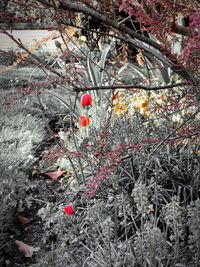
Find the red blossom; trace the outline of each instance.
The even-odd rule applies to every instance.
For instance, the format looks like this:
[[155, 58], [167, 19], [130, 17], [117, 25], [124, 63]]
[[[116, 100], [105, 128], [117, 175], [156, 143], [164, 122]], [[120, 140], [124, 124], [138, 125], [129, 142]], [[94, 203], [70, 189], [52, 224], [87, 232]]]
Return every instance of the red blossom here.
[[72, 216], [75, 212], [75, 211], [72, 205], [68, 205], [64, 207], [64, 211], [67, 215]]
[[89, 125], [90, 123], [90, 118], [88, 116], [82, 115], [81, 114], [79, 121], [81, 127], [85, 127]]
[[85, 107], [86, 106], [92, 106], [92, 98], [90, 94], [83, 94], [81, 98], [81, 106]]

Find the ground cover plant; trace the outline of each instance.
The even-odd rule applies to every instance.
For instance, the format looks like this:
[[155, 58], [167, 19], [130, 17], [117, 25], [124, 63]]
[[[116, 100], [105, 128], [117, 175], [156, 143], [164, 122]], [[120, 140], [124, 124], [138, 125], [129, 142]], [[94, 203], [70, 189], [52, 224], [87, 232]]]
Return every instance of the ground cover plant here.
[[[26, 69], [27, 75], [20, 75], [9, 84], [7, 75], [2, 76], [2, 98], [1, 161], [1, 208], [0, 261], [1, 266], [31, 266], [35, 267], [56, 266], [128, 266], [162, 266], [191, 267], [200, 265], [200, 246], [199, 155], [199, 58], [199, 1], [165, 1], [154, 0], [136, 1], [36, 1], [26, 2], [17, 0], [6, 3], [7, 21], [31, 22], [30, 20], [48, 24], [57, 31], [50, 35], [55, 39], [56, 53], [52, 54], [42, 53], [39, 47], [49, 39], [39, 42], [30, 48], [23, 45], [23, 40], [14, 39], [13, 34], [1, 27], [1, 31], [15, 42], [21, 50], [13, 51], [1, 51], [1, 55], [9, 59], [1, 71], [5, 73], [15, 71], [19, 73]], [[57, 35], [62, 37], [62, 44], [56, 40]]]

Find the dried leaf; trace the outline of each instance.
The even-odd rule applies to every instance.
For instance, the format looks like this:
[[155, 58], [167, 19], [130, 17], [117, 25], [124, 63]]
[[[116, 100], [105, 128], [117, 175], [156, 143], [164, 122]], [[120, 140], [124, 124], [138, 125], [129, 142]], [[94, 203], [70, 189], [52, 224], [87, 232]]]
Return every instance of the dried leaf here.
[[57, 171], [48, 173], [44, 173], [44, 175], [49, 177], [54, 180], [56, 180], [62, 176], [64, 176], [62, 175], [66, 172], [64, 171], [59, 170]]
[[29, 258], [32, 257], [33, 253], [33, 247], [30, 246], [22, 242], [23, 241], [16, 240], [15, 243], [20, 253], [22, 253], [24, 256], [25, 257]]
[[19, 215], [18, 217], [18, 221], [23, 224], [27, 224], [33, 220], [33, 218], [27, 218], [23, 216]]

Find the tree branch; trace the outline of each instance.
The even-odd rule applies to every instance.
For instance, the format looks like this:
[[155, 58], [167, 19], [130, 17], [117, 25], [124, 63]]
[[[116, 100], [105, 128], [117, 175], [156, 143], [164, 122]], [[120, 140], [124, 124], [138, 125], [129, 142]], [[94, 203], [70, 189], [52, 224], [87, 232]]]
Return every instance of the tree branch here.
[[132, 30], [126, 26], [115, 21], [111, 19], [110, 19], [106, 16], [99, 13], [98, 12], [87, 7], [82, 4], [76, 3], [69, 0], [59, 0], [60, 3], [62, 3], [62, 7], [58, 7], [61, 9], [73, 11], [78, 12], [83, 12], [83, 13], [88, 15], [94, 17], [107, 25], [109, 25], [114, 28], [118, 30], [131, 36], [132, 37], [137, 39], [151, 46], [160, 51], [162, 50], [162, 47], [156, 42]]
[[[185, 79], [189, 81], [193, 84], [195, 85], [196, 83], [195, 81], [187, 71], [182, 68], [177, 68], [177, 62], [174, 58], [174, 54], [173, 56], [170, 51], [165, 51], [165, 49], [159, 44], [151, 39], [144, 36], [132, 30], [124, 25], [119, 23], [96, 11], [82, 4], [77, 3], [69, 0], [60, 0], [58, 1], [62, 4], [57, 9], [68, 10], [86, 14], [97, 19], [113, 28], [118, 30], [121, 34], [129, 35], [129, 43], [131, 38], [132, 40], [132, 46], [135, 42], [135, 39], [139, 40], [144, 47], [143, 46], [144, 51], [145, 51], [154, 55], [156, 50], [161, 53], [160, 56], [159, 60], [165, 64], [168, 62], [168, 67], [171, 62], [172, 62], [171, 67], [174, 71]], [[151, 47], [146, 47], [149, 46]]]
[[148, 56], [149, 55], [150, 55], [156, 58], [160, 61], [162, 62], [172, 69], [173, 69], [173, 65], [171, 61], [163, 56], [160, 52], [158, 52], [154, 49], [152, 49], [148, 46], [141, 42], [135, 39], [130, 38], [128, 35], [123, 34], [119, 35], [106, 33], [107, 32], [102, 32], [91, 29], [78, 26], [73, 23], [69, 22], [65, 23], [65, 25], [71, 26], [76, 28], [78, 29], [82, 29], [85, 31], [97, 33], [103, 35], [112, 37], [123, 41], [127, 43], [132, 47], [136, 48], [137, 49], [141, 49], [145, 51], [144, 54]]
[[89, 91], [94, 90], [106, 90], [111, 89], [109, 90], [124, 89], [140, 89], [148, 91], [156, 91], [160, 90], [173, 88], [183, 86], [187, 86], [190, 84], [188, 83], [179, 83], [175, 84], [171, 84], [163, 86], [155, 87], [151, 87], [139, 85], [133, 85], [135, 84], [129, 85], [125, 85], [107, 86], [100, 86], [85, 88], [80, 87], [76, 87], [75, 86], [74, 91], [78, 93], [81, 92]]
[[190, 32], [191, 31], [187, 28], [183, 26], [179, 25], [175, 23], [172, 23], [171, 30], [172, 32], [177, 34], [185, 36], [189, 36]]

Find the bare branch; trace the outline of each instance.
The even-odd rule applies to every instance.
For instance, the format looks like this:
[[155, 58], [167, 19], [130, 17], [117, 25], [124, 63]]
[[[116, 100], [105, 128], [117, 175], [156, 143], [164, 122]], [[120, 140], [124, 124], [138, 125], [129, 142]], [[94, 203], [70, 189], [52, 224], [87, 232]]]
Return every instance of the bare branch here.
[[135, 84], [128, 85], [124, 85], [106, 86], [101, 86], [85, 88], [77, 87], [74, 88], [74, 91], [80, 93], [78, 92], [82, 92], [94, 90], [106, 90], [111, 89], [109, 90], [124, 89], [140, 89], [148, 91], [155, 91], [167, 89], [184, 86], [188, 86], [191, 84], [187, 83], [179, 83], [175, 84], [171, 84], [163, 86], [155, 87], [151, 87], [139, 85], [133, 85]]

